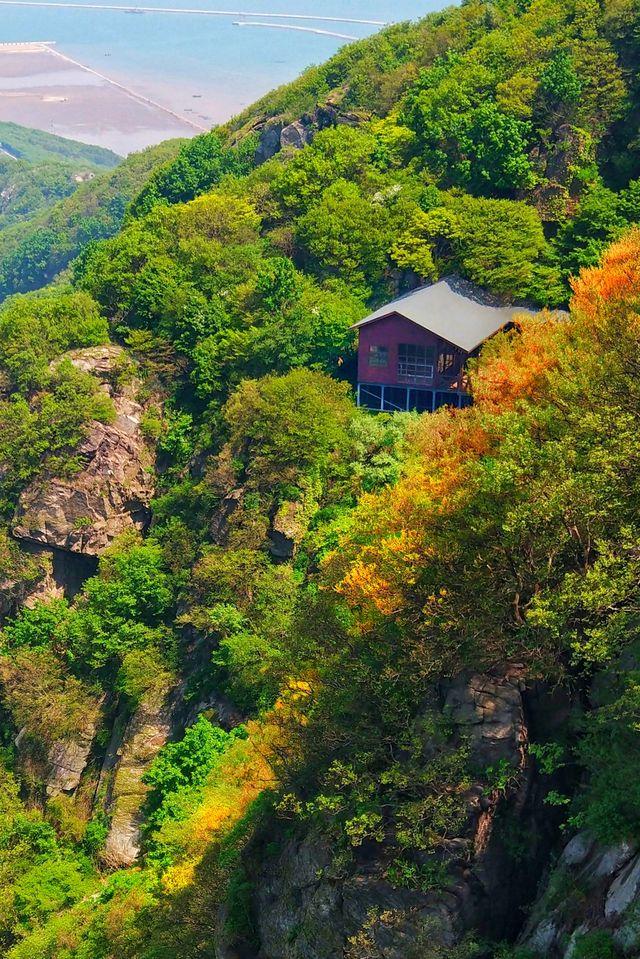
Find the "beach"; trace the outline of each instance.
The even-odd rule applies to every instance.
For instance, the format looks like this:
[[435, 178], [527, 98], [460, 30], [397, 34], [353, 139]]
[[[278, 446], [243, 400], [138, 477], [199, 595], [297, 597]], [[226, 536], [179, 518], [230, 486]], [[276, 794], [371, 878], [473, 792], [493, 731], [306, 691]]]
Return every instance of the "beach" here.
[[66, 57], [51, 44], [35, 42], [24, 44], [0, 44], [0, 120], [13, 122], [91, 144], [107, 147], [123, 155], [169, 138], [191, 136], [211, 127], [210, 118], [193, 111], [193, 117], [181, 117], [177, 112]]

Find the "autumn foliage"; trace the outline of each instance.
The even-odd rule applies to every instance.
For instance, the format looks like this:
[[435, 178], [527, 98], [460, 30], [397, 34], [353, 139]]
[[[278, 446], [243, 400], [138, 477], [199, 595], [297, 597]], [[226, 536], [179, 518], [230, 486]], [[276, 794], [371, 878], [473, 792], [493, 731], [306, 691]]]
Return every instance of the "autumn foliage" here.
[[637, 308], [640, 301], [640, 229], [635, 228], [610, 247], [604, 254], [600, 264], [582, 271], [572, 282], [573, 296], [571, 305], [572, 311], [583, 317], [594, 326], [599, 327], [613, 304], [624, 304], [634, 312], [634, 318], [637, 323]]
[[[324, 567], [339, 594], [358, 615], [361, 630], [377, 629], [385, 619], [401, 623], [407, 637], [432, 631], [431, 643], [442, 644], [446, 630], [463, 632], [482, 607], [472, 589], [493, 589], [492, 627], [476, 625], [476, 639], [485, 628], [503, 632], [504, 649], [528, 629], [544, 583], [561, 560], [582, 564], [586, 557], [574, 553], [577, 544], [588, 550], [592, 535], [573, 503], [562, 498], [574, 496], [577, 441], [567, 441], [566, 461], [554, 471], [545, 460], [558, 455], [558, 437], [568, 428], [567, 417], [582, 416], [586, 425], [592, 392], [601, 395], [594, 381], [605, 368], [627, 377], [638, 353], [639, 332], [637, 306], [640, 296], [640, 231], [635, 230], [610, 248], [601, 267], [586, 270], [575, 282], [571, 314], [551, 313], [521, 316], [514, 329], [491, 340], [480, 354], [473, 373], [475, 407], [464, 411], [445, 410], [420, 419], [408, 434], [403, 473], [396, 486], [360, 499], [352, 526]], [[559, 545], [544, 545], [543, 530], [556, 522]], [[566, 491], [552, 493], [564, 469], [568, 471]], [[584, 491], [588, 501], [593, 494], [590, 484]], [[550, 468], [549, 479], [537, 479]], [[433, 645], [423, 655], [434, 657]], [[556, 494], [559, 503], [549, 506]]]
[[484, 347], [481, 360], [476, 362], [472, 378], [473, 391], [476, 404], [484, 410], [500, 412], [513, 407], [521, 398], [528, 399], [541, 395], [552, 370], [557, 369], [559, 354], [559, 344], [565, 332], [565, 314], [544, 311], [539, 314], [523, 314], [517, 318], [513, 331], [497, 336]]

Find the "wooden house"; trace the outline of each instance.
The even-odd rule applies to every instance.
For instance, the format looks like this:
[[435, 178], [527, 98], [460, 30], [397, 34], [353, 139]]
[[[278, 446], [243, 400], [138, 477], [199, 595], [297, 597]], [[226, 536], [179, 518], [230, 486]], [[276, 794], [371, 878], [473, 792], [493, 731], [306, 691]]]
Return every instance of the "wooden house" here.
[[524, 312], [522, 307], [506, 306], [476, 286], [458, 277], [448, 277], [432, 285], [419, 288], [378, 309], [353, 326], [359, 331], [357, 393], [357, 405], [378, 411], [433, 411], [444, 405], [463, 407], [472, 402], [465, 370], [466, 361], [477, 353], [486, 340], [510, 324], [515, 314]]

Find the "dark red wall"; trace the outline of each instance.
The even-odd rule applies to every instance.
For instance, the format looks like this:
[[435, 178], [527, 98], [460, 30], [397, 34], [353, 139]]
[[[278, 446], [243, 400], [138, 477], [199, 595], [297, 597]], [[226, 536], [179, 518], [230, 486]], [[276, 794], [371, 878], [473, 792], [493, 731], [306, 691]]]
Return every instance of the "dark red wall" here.
[[[358, 382], [391, 385], [411, 385], [406, 383], [399, 384], [397, 373], [398, 355], [398, 347], [400, 343], [434, 347], [435, 366], [433, 383], [424, 384], [423, 388], [448, 389], [457, 389], [460, 376], [455, 372], [440, 377], [437, 372], [437, 357], [440, 352], [454, 352], [453, 348], [444, 340], [414, 324], [403, 317], [394, 314], [363, 326], [359, 330], [358, 365]], [[387, 368], [369, 367], [368, 362], [370, 345], [387, 347], [389, 354], [389, 362]], [[466, 354], [461, 354], [461, 362], [466, 359]]]

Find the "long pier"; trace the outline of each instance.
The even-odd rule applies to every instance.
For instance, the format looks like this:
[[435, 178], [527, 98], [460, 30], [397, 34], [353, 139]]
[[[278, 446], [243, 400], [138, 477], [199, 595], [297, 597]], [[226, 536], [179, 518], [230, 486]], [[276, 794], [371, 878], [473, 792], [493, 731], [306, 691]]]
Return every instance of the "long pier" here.
[[254, 27], [289, 30], [311, 33], [318, 35], [326, 36], [353, 41], [359, 38], [355, 36], [323, 29], [290, 24], [267, 22], [250, 20], [248, 21], [234, 21], [234, 25], [241, 27]]
[[0, 5], [35, 8], [69, 8], [85, 10], [106, 10], [133, 13], [146, 13], [178, 15], [189, 15], [219, 17], [254, 17], [258, 16], [269, 19], [296, 20], [381, 26], [385, 26], [387, 22], [380, 20], [305, 14], [271, 13], [260, 11], [238, 11], [218, 9], [214, 10], [191, 8], [178, 8], [136, 5], [132, 6], [113, 4], [71, 2], [71, 0], [19, 0], [0, 0]]

